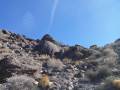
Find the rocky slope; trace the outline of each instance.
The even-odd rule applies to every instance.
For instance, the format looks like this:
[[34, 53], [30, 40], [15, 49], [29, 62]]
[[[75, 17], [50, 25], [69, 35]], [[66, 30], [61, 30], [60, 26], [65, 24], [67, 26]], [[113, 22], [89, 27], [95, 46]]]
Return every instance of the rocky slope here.
[[[113, 76], [118, 77], [119, 77], [120, 73], [119, 67], [120, 68], [119, 62], [120, 58], [120, 41], [119, 39], [112, 43], [104, 46], [105, 47], [99, 47], [95, 45], [91, 46], [90, 48], [86, 48], [82, 46], [78, 45], [72, 46], [64, 45], [58, 42], [49, 35], [47, 34], [41, 39], [35, 40], [28, 38], [24, 36], [7, 31], [2, 29], [1, 31], [0, 29], [0, 90], [46, 90], [48, 89], [41, 89], [36, 85], [32, 83], [42, 77], [43, 72], [48, 76], [49, 80], [49, 81], [53, 83], [50, 85], [48, 90], [96, 90], [104, 84], [106, 78]], [[116, 89], [110, 89], [113, 90], [118, 90]], [[107, 90], [111, 90], [109, 89], [104, 89]]]

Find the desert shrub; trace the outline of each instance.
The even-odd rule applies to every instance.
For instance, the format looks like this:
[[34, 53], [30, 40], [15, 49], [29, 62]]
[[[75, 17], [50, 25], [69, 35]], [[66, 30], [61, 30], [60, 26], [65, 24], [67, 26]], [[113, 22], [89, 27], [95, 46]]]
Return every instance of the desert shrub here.
[[103, 54], [99, 51], [97, 50], [91, 50], [92, 54], [90, 55], [89, 59], [93, 60], [101, 57], [102, 55]]
[[91, 70], [89, 72], [88, 70], [86, 74], [88, 78], [91, 82], [96, 82], [97, 80], [97, 72], [95, 72]]
[[104, 79], [109, 76], [113, 74], [112, 73], [111, 69], [108, 68], [110, 67], [104, 66], [103, 66], [99, 68], [97, 76], [99, 79]]
[[71, 63], [72, 60], [67, 58], [66, 56], [62, 61], [64, 64], [68, 64]]
[[49, 78], [47, 75], [43, 74], [39, 81], [39, 86], [44, 89], [49, 87], [49, 81], [50, 83]]
[[109, 65], [114, 65], [117, 61], [118, 55], [117, 54], [112, 48], [108, 47], [109, 48], [105, 48], [103, 51], [104, 59], [104, 63], [108, 64]]
[[82, 63], [79, 61], [75, 61], [74, 64], [76, 65], [80, 65]]
[[7, 85], [0, 84], [0, 90], [8, 90], [6, 86]]
[[[36, 81], [32, 78], [25, 76], [21, 75], [23, 76], [14, 76], [10, 78], [7, 79], [7, 83], [6, 83], [2, 86], [3, 90], [35, 90], [35, 85], [32, 83]], [[1, 90], [1, 89], [0, 88], [0, 90]]]
[[112, 83], [113, 87], [118, 88], [116, 89], [120, 89], [120, 79], [116, 80], [113, 80]]
[[112, 75], [112, 71], [108, 68], [106, 67], [102, 67], [97, 70], [99, 71], [92, 71], [92, 70], [87, 72], [87, 76], [91, 82], [101, 82], [101, 80], [102, 80], [111, 75]]
[[48, 55], [43, 54], [42, 56], [41, 54], [39, 59], [42, 61], [46, 61], [50, 59], [50, 56]]
[[96, 60], [91, 60], [87, 62], [88, 64], [94, 66], [98, 66], [99, 64], [100, 63]]
[[0, 53], [10, 53], [12, 51], [8, 48], [2, 48], [1, 50], [0, 48]]
[[107, 78], [106, 79], [104, 82], [105, 83], [101, 85], [96, 88], [96, 90], [120, 90], [120, 78], [112, 76], [111, 76]]
[[72, 66], [73, 65], [77, 65], [75, 66], [82, 64], [84, 64], [84, 62], [79, 60], [75, 60], [71, 61]]

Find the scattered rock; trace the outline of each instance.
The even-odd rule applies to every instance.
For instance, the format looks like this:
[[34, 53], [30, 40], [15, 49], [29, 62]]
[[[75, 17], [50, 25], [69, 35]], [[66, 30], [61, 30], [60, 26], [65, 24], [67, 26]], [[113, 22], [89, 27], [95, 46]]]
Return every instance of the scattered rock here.
[[[48, 34], [47, 34], [40, 40], [36, 40], [28, 38], [25, 37], [25, 36], [6, 31], [7, 30], [1, 30], [0, 33], [0, 81], [1, 85], [0, 86], [0, 90], [5, 87], [5, 85], [9, 87], [15, 88], [14, 87], [18, 88], [13, 90], [18, 90], [19, 85], [16, 85], [15, 80], [18, 80], [18, 84], [23, 85], [19, 88], [21, 88], [25, 87], [24, 85], [28, 85], [27, 86], [26, 88], [30, 87], [30, 88], [34, 87], [34, 89], [33, 90], [39, 89], [37, 90], [44, 90], [39, 87], [39, 78], [42, 77], [42, 73], [44, 73], [40, 71], [46, 71], [49, 78], [50, 79], [42, 78], [46, 80], [45, 84], [43, 79], [42, 83], [42, 87], [44, 86], [48, 86], [49, 90], [95, 90], [95, 88], [99, 86], [104, 82], [99, 81], [98, 83], [94, 82], [92, 84], [87, 76], [87, 71], [91, 71], [96, 72], [100, 71], [100, 67], [105, 66], [110, 67], [113, 76], [119, 76], [120, 74], [120, 70], [119, 72], [120, 67], [119, 62], [118, 64], [120, 57], [120, 41], [119, 39], [113, 43], [107, 45], [103, 47], [99, 47], [96, 45], [91, 46], [90, 48], [86, 48], [82, 46], [78, 45], [72, 46], [65, 45], [58, 42], [52, 37]], [[8, 84], [7, 78], [11, 78]], [[33, 81], [29, 83], [27, 82], [29, 82], [28, 78]], [[15, 85], [11, 86], [13, 85], [9, 83], [15, 83]], [[92, 73], [93, 76], [94, 78], [94, 73]], [[67, 63], [65, 63], [65, 59]], [[23, 75], [22, 77], [19, 75]], [[19, 90], [23, 90], [25, 89], [21, 89]], [[108, 71], [107, 69], [104, 70]], [[15, 76], [17, 75], [18, 77]], [[8, 89], [3, 89], [6, 90]], [[33, 89], [28, 89], [31, 90]]]

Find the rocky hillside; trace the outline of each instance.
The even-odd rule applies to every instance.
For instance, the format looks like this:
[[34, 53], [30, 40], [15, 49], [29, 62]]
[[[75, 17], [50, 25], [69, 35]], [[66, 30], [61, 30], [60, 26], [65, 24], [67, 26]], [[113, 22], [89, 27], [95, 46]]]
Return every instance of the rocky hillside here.
[[120, 39], [119, 39], [114, 42], [110, 44], [108, 44], [103, 47], [99, 47], [96, 45], [91, 46], [90, 48], [86, 48], [80, 45], [71, 46], [65, 45], [62, 44], [58, 42], [48, 34], [47, 34], [41, 39], [34, 40], [26, 37], [23, 35], [16, 34], [2, 29], [1, 31], [0, 29], [0, 90], [120, 90], [120, 78], [119, 80], [120, 74]]

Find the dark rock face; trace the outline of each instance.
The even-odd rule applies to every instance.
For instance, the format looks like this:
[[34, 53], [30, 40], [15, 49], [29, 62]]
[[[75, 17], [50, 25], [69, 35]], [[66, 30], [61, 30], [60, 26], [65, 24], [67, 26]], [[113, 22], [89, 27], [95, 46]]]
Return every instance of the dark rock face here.
[[16, 65], [12, 64], [12, 62], [10, 58], [5, 58], [1, 60], [0, 61], [0, 82], [4, 82], [6, 78], [11, 77], [13, 72], [14, 73], [18, 70], [16, 69], [20, 69], [20, 67]]

